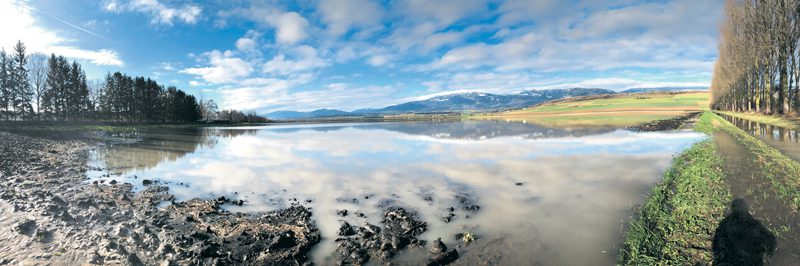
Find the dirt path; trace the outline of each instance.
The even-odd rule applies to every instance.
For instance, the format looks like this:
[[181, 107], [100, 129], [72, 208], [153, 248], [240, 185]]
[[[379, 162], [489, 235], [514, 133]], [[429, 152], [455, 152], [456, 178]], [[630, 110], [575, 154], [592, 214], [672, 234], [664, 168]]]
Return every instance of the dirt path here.
[[[771, 265], [795, 265], [800, 259], [800, 215], [787, 204], [785, 200], [779, 198], [768, 178], [761, 177], [763, 161], [759, 161], [759, 157], [748, 150], [731, 135], [724, 131], [716, 131], [714, 136], [727, 178], [734, 199], [742, 199], [742, 201], [734, 201], [728, 211], [727, 221], [739, 221], [739, 225], [728, 226], [731, 224], [723, 221], [717, 229], [717, 236], [724, 235], [725, 231], [733, 235], [737, 235], [736, 239], [727, 238], [728, 246], [736, 246], [739, 250], [756, 251], [763, 247], [755, 247], [748, 244], [742, 244], [755, 239], [762, 245], [770, 247], [770, 238], [774, 239], [776, 246], [774, 252], [766, 262]], [[749, 214], [758, 222], [749, 221], [755, 224], [761, 224], [770, 230], [773, 235], [765, 234], [747, 234], [753, 232], [742, 232], [738, 226], [749, 218]], [[727, 245], [715, 245], [715, 257], [729, 263], [730, 256], [718, 247]], [[733, 260], [735, 264], [745, 262]]]

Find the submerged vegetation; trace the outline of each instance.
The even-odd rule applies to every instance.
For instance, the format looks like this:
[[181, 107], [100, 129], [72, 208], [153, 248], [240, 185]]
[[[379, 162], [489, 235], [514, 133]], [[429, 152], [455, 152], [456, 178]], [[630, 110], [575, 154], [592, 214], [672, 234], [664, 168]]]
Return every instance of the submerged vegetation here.
[[495, 119], [515, 121], [523, 121], [545, 125], [570, 126], [634, 126], [649, 122], [677, 117], [692, 112], [697, 112], [705, 109], [708, 101], [708, 92], [694, 92], [676, 94], [668, 93], [634, 94], [599, 96], [551, 102], [526, 109], [474, 116], [479, 119]]

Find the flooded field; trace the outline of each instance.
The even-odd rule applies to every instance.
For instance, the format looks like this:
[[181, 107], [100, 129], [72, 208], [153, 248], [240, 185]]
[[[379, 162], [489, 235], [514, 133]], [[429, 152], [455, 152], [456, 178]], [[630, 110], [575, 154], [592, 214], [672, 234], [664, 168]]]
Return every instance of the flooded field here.
[[[338, 230], [344, 220], [353, 225], [380, 224], [385, 208], [399, 206], [417, 212], [428, 230], [419, 237], [430, 242], [440, 237], [448, 247], [457, 247], [460, 254], [459, 265], [483, 262], [519, 265], [612, 265], [616, 263], [618, 245], [623, 241], [624, 225], [651, 186], [658, 181], [674, 155], [702, 138], [700, 134], [689, 132], [660, 132], [638, 133], [620, 129], [554, 129], [529, 124], [492, 121], [464, 122], [435, 122], [294, 125], [258, 127], [175, 129], [141, 132], [126, 137], [136, 141], [110, 145], [92, 152], [90, 181], [125, 181], [140, 186], [151, 181], [167, 185], [178, 200], [224, 197], [243, 201], [244, 205], [228, 207], [234, 211], [255, 212], [281, 209], [298, 203], [310, 207], [323, 239], [310, 255], [317, 264], [328, 265], [337, 247]], [[417, 264], [429, 254], [428, 250], [411, 248], [396, 256], [399, 264]], [[467, 246], [454, 235], [467, 232], [475, 235], [476, 240]]]
[[766, 124], [762, 124], [754, 121], [730, 116], [721, 115], [727, 120], [746, 132], [754, 136], [760, 140], [780, 151], [786, 155], [796, 160], [800, 160], [800, 131]]

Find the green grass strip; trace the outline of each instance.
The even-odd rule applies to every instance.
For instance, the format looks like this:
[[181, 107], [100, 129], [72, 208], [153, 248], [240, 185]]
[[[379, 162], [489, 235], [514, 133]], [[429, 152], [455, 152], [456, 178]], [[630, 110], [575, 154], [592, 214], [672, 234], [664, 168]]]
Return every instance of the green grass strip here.
[[[720, 220], [724, 218], [724, 210], [731, 200], [731, 194], [722, 171], [722, 162], [717, 153], [716, 146], [712, 140], [706, 140], [697, 143], [674, 159], [670, 168], [664, 175], [664, 179], [653, 188], [640, 211], [640, 215], [631, 221], [620, 256], [620, 262], [625, 265], [693, 265], [712, 261], [711, 243], [715, 229]], [[701, 117], [696, 128], [700, 132], [710, 133], [713, 127], [711, 113], [706, 112]]]

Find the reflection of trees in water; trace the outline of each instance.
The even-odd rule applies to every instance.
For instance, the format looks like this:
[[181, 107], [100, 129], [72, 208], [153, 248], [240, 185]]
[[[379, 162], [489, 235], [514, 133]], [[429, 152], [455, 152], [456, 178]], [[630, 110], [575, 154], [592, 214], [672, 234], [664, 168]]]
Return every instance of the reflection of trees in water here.
[[153, 167], [164, 161], [174, 161], [201, 148], [213, 148], [218, 142], [220, 138], [230, 138], [242, 135], [253, 135], [258, 131], [254, 129], [243, 129], [199, 128], [192, 127], [188, 128], [162, 128], [141, 130], [131, 134], [140, 140], [132, 143], [112, 144], [105, 149], [98, 151], [97, 157], [103, 160], [110, 171], [115, 174], [119, 174], [134, 170], [145, 170]]
[[764, 259], [771, 255], [776, 248], [776, 238], [768, 229], [750, 214], [747, 204], [744, 199], [735, 199], [731, 205], [731, 213], [721, 221], [715, 233], [712, 245], [714, 256], [714, 265], [763, 265]]
[[334, 131], [349, 128], [354, 128], [374, 130], [385, 130], [414, 135], [420, 135], [444, 139], [458, 139], [473, 140], [488, 139], [498, 137], [505, 137], [518, 136], [526, 138], [547, 138], [571, 136], [577, 137], [600, 134], [614, 131], [616, 128], [579, 128], [581, 129], [548, 127], [529, 123], [500, 121], [492, 120], [468, 120], [466, 121], [455, 121], [437, 122], [427, 121], [384, 123], [373, 123], [353, 125], [329, 126], [306, 128], [292, 128], [274, 129], [274, 132], [290, 133], [305, 130], [311, 130], [323, 132]]
[[788, 142], [800, 142], [800, 131], [766, 124], [762, 124], [757, 122], [745, 119], [724, 115], [723, 117], [741, 129], [751, 134], [767, 137], [772, 140]]

